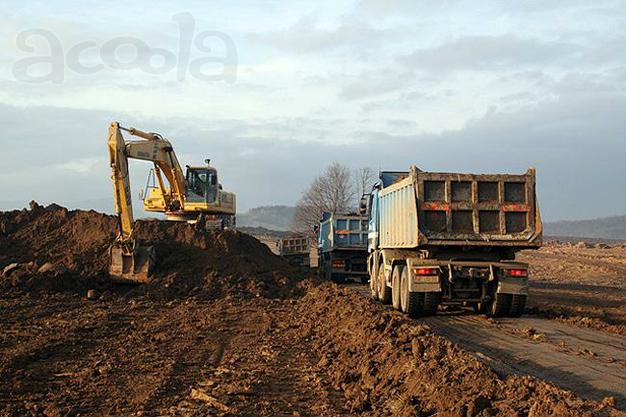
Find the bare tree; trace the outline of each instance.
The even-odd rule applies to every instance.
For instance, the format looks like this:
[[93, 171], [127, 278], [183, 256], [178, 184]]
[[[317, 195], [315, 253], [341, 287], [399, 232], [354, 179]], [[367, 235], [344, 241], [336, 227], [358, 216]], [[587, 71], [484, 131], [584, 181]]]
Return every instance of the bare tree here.
[[375, 171], [368, 167], [362, 167], [364, 168], [357, 169], [354, 174], [357, 197], [358, 198], [367, 193], [371, 191], [371, 188], [375, 180]]
[[294, 230], [312, 237], [316, 236], [315, 227], [318, 225], [324, 211], [336, 213], [349, 210], [353, 205], [355, 197], [355, 190], [353, 186], [353, 180], [349, 168], [336, 162], [331, 165], [319, 176], [315, 178], [309, 187], [302, 196], [296, 208], [294, 223]]

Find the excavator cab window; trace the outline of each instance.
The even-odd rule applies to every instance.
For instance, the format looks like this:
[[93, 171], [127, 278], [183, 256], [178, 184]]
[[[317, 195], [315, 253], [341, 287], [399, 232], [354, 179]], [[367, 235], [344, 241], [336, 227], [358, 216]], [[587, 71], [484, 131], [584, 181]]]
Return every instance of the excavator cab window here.
[[192, 202], [203, 202], [212, 203], [216, 201], [218, 184], [217, 177], [217, 173], [214, 169], [204, 168], [189, 168], [186, 175], [187, 183], [187, 201]]

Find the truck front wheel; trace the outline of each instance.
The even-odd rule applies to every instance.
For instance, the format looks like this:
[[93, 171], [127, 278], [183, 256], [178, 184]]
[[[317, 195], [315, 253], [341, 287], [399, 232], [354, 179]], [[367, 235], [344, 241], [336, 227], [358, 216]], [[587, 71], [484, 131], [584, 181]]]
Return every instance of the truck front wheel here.
[[370, 287], [371, 295], [372, 299], [377, 300], [378, 300], [378, 294], [377, 285], [378, 287], [377, 279], [377, 275], [373, 275], [376, 273], [375, 272], [374, 267], [370, 268]]
[[385, 282], [384, 271], [384, 265], [380, 265], [378, 273], [377, 282], [377, 291], [378, 299], [384, 304], [391, 304], [391, 288], [387, 287]]

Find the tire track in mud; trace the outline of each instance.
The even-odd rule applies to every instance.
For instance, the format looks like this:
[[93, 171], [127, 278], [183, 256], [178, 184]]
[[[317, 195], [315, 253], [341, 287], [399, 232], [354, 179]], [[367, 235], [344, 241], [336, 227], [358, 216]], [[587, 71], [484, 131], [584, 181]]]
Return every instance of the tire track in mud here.
[[[588, 348], [595, 346], [576, 337], [578, 329], [556, 322], [546, 324], [546, 319], [521, 319], [516, 323], [511, 320], [504, 327], [493, 324], [483, 317], [473, 317], [462, 315], [441, 315], [420, 320], [435, 331], [463, 347], [496, 370], [504, 374], [528, 374], [554, 383], [583, 397], [601, 401], [604, 397], [613, 396], [620, 402], [626, 401], [626, 369], [623, 365], [626, 355], [624, 349], [607, 346], [604, 351], [609, 353], [608, 359], [619, 360], [622, 365], [599, 360], [596, 353]], [[547, 340], [543, 341], [531, 341], [522, 336], [511, 333], [506, 329], [517, 329], [521, 331], [527, 326], [543, 327]], [[564, 349], [550, 340], [553, 334], [560, 334], [560, 341], [565, 341], [569, 349]], [[619, 344], [619, 337], [613, 337], [613, 343]], [[598, 338], [609, 339], [608, 335], [598, 335]]]
[[[464, 312], [440, 313], [434, 317], [416, 319], [416, 322], [429, 325], [434, 332], [447, 338], [465, 349], [478, 359], [503, 375], [529, 375], [549, 381], [582, 397], [600, 401], [607, 396], [615, 397], [620, 404], [626, 404], [626, 340], [621, 336], [588, 329], [582, 329], [552, 320], [532, 317], [494, 320]], [[369, 287], [350, 283], [346, 286], [365, 297], [369, 297]]]

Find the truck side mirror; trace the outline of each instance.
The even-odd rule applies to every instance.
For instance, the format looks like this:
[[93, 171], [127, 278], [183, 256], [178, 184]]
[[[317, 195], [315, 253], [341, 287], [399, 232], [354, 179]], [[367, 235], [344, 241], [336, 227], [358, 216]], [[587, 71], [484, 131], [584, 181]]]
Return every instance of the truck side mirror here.
[[365, 215], [367, 212], [368, 199], [366, 195], [363, 195], [360, 200], [359, 208], [359, 212], [361, 215]]

